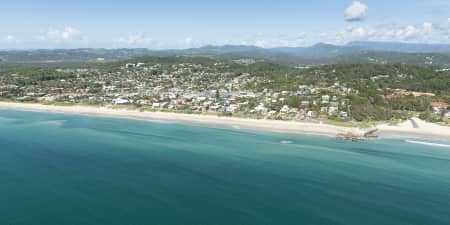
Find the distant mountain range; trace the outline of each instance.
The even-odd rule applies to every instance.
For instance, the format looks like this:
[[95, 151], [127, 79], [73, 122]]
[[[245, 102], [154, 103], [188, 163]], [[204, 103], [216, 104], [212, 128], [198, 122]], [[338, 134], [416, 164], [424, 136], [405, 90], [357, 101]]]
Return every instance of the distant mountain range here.
[[449, 66], [450, 62], [450, 45], [440, 44], [417, 44], [386, 42], [362, 42], [352, 42], [341, 46], [321, 43], [307, 47], [290, 47], [268, 48], [261, 48], [254, 46], [225, 45], [223, 46], [207, 46], [196, 48], [177, 50], [122, 49], [95, 49], [43, 50], [6, 50], [0, 51], [0, 57], [1, 61], [23, 62], [64, 61], [82, 61], [105, 60], [123, 60], [143, 56], [160, 56], [179, 55], [202, 56], [224, 59], [235, 59], [250, 58], [294, 64], [317, 64], [340, 63], [402, 63], [424, 65], [428, 65], [432, 64]]

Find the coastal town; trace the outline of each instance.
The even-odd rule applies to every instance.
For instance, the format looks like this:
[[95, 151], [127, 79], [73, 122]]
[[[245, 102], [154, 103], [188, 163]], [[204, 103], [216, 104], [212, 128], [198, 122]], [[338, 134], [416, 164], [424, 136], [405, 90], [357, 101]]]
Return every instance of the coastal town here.
[[[36, 77], [15, 72], [0, 77], [0, 96], [4, 99], [25, 102], [38, 102], [46, 104], [84, 104], [117, 107], [134, 107], [140, 110], [212, 114], [248, 118], [286, 120], [300, 120], [321, 121], [326, 120], [351, 121], [355, 119], [355, 99], [350, 96], [359, 96], [363, 90], [336, 78], [330, 81], [321, 81], [320, 75], [337, 74], [337, 69], [312, 68], [307, 67], [295, 68], [294, 73], [316, 76], [320, 82], [307, 80], [305, 75], [288, 75], [275, 77], [259, 72], [238, 72], [230, 67], [238, 65], [244, 68], [252, 65], [256, 62], [249, 60], [241, 60], [233, 63], [216, 62], [207, 65], [198, 63], [175, 63], [167, 64], [142, 62], [124, 63], [114, 69], [90, 68], [55, 68], [52, 75], [41, 74]], [[386, 87], [376, 89], [376, 97], [381, 97], [385, 101], [394, 101], [405, 98], [428, 99], [426, 112], [432, 116], [447, 121], [450, 116], [449, 104], [432, 93]], [[388, 80], [392, 80], [392, 75], [376, 75], [362, 81], [371, 85]], [[407, 79], [408, 75], [396, 74], [396, 79]], [[277, 85], [277, 82], [284, 82], [290, 85]], [[294, 78], [297, 82], [291, 82]]]

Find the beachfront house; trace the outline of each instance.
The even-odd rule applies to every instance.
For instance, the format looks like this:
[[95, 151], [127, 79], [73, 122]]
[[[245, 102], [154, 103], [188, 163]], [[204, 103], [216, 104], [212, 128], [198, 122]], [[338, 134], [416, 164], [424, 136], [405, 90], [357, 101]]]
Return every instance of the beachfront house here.
[[447, 110], [447, 109], [449, 106], [449, 104], [445, 102], [432, 102], [431, 104], [432, 112], [436, 114], [440, 114]]
[[130, 104], [130, 101], [127, 99], [117, 98], [118, 99], [114, 99], [112, 102], [113, 104], [118, 105]]
[[263, 115], [267, 114], [268, 109], [265, 107], [263, 103], [260, 103], [259, 105], [254, 108], [255, 112], [259, 113]]
[[285, 105], [281, 108], [280, 113], [288, 113], [290, 109], [287, 105]]
[[342, 111], [339, 113], [339, 117], [343, 119], [347, 119], [348, 117], [348, 113], [344, 111]]
[[308, 111], [306, 115], [307, 115], [308, 118], [313, 119], [317, 118], [318, 116], [318, 115], [317, 111]]
[[234, 104], [230, 104], [226, 109], [226, 112], [233, 113], [237, 112], [238, 108], [239, 108], [238, 105]]

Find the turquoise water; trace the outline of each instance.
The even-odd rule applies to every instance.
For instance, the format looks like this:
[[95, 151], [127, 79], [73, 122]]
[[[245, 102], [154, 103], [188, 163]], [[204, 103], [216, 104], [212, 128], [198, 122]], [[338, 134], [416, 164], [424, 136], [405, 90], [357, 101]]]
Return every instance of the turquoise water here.
[[10, 111], [0, 111], [0, 224], [9, 225], [73, 225], [104, 225], [181, 224], [208, 225], [232, 224], [241, 225], [285, 224], [406, 225], [450, 224], [450, 149], [448, 145], [434, 146], [387, 139], [356, 143], [350, 143], [324, 137], [260, 133], [182, 125], [102, 118]]

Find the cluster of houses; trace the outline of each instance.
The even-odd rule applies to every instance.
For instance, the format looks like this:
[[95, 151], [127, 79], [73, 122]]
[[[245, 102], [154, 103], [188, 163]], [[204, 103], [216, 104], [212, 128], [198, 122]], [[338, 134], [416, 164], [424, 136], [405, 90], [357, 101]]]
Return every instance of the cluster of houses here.
[[[94, 103], [106, 105], [135, 105], [156, 110], [181, 110], [216, 113], [239, 114], [246, 116], [256, 115], [268, 118], [304, 119], [326, 119], [332, 117], [344, 119], [351, 118], [351, 106], [347, 95], [352, 94], [358, 94], [359, 92], [337, 82], [330, 86], [325, 84], [317, 86], [307, 85], [300, 85], [294, 90], [277, 91], [270, 89], [259, 90], [253, 87], [272, 82], [261, 76], [253, 76], [249, 73], [244, 73], [237, 75], [226, 72], [219, 72], [210, 67], [203, 65], [188, 63], [177, 64], [164, 67], [159, 64], [151, 65], [143, 63], [128, 63], [120, 70], [109, 72], [92, 69], [58, 69], [57, 72], [77, 74], [66, 79], [43, 83], [38, 86], [17, 86], [18, 82], [26, 78], [18, 76], [13, 77], [14, 84], [0, 83], [0, 95], [21, 100], [28, 100], [33, 99], [44, 102], [65, 101], [77, 103], [88, 101]], [[410, 92], [403, 90], [396, 90], [390, 97], [394, 98], [407, 95], [420, 96], [435, 96], [431, 93]], [[433, 102], [432, 106], [433, 112], [449, 115], [448, 104], [444, 102]], [[382, 75], [371, 78], [375, 80], [388, 78], [388, 75]], [[218, 64], [214, 66], [225, 66]]]
[[[286, 118], [299, 119], [309, 119], [326, 118], [330, 116], [335, 116], [345, 119], [349, 117], [348, 108], [348, 99], [344, 98], [346, 93], [352, 90], [345, 88], [337, 95], [317, 95], [325, 89], [320, 89], [309, 86], [300, 85], [297, 91], [283, 91], [277, 92], [265, 89], [261, 92], [256, 92], [249, 90], [245, 90], [237, 91], [230, 87], [236, 84], [237, 79], [241, 85], [245, 82], [241, 79], [247, 79], [245, 74], [234, 79], [227, 83], [220, 89], [212, 89], [201, 91], [197, 91], [175, 88], [168, 89], [162, 88], [157, 88], [149, 95], [142, 95], [138, 93], [116, 94], [110, 104], [121, 105], [134, 104], [158, 110], [186, 110], [206, 112], [218, 112], [234, 114], [255, 114], [267, 117], [271, 117], [282, 116]], [[293, 97], [299, 97], [303, 100], [296, 105], [288, 105], [288, 99]], [[116, 87], [104, 87], [105, 90], [114, 91]], [[335, 90], [336, 85], [326, 90]]]

